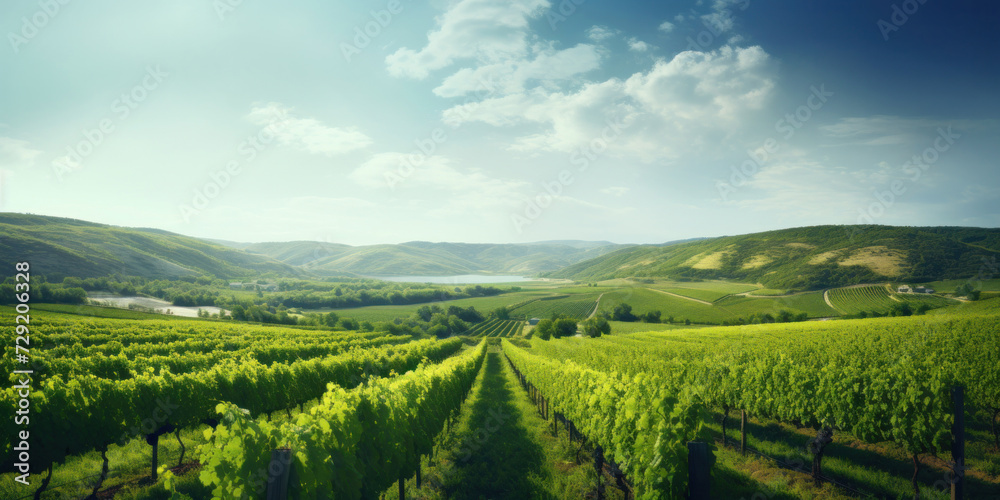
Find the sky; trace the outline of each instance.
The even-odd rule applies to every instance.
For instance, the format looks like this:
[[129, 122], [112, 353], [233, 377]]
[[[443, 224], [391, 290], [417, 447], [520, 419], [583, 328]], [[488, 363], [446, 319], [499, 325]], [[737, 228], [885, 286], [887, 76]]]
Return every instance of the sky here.
[[0, 211], [70, 217], [120, 226], [152, 227], [193, 236], [246, 242], [308, 240], [358, 245], [419, 240], [503, 243], [569, 239], [648, 243], [824, 224], [1000, 226], [1000, 70], [999, 3], [965, 0], [819, 0], [808, 2], [749, 0], [657, 1], [545, 0], [370, 0], [349, 2], [241, 0], [43, 1], [0, 4]]

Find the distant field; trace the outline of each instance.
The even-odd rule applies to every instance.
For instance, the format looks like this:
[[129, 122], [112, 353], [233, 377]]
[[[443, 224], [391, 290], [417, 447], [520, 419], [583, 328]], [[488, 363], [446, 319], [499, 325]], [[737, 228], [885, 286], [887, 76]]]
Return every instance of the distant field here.
[[659, 280], [648, 287], [652, 288], [661, 289], [674, 288], [678, 288], [700, 290], [708, 290], [718, 292], [724, 294], [729, 294], [744, 293], [761, 288], [754, 284], [719, 281], [699, 281], [687, 282], [677, 281]]
[[[332, 310], [340, 316], [355, 319], [359, 321], [390, 321], [396, 318], [404, 318], [413, 315], [420, 307], [437, 305], [445, 309], [451, 306], [466, 307], [473, 306], [479, 311], [486, 315], [496, 308], [509, 306], [545, 293], [534, 292], [517, 292], [488, 297], [469, 298], [420, 304], [393, 306], [370, 306], [366, 307], [337, 309]], [[313, 311], [308, 309], [302, 312], [326, 312], [331, 310]]]
[[924, 286], [930, 287], [939, 293], [953, 293], [957, 287], [966, 284], [970, 284], [976, 289], [984, 291], [1000, 291], [1000, 279], [991, 279], [989, 280], [953, 280], [937, 281], [924, 284]]
[[746, 317], [754, 313], [769, 313], [773, 315], [783, 310], [796, 314], [804, 312], [811, 318], [840, 316], [840, 314], [825, 303], [822, 292], [812, 292], [796, 295], [777, 297], [758, 298], [735, 296], [720, 300], [716, 305], [724, 308], [739, 317]]
[[927, 314], [935, 315], [940, 314], [957, 315], [980, 314], [995, 314], [1000, 312], [1000, 297], [994, 296], [987, 298], [983, 298], [977, 301], [965, 302], [953, 302], [953, 305], [929, 311]]
[[510, 337], [519, 336], [524, 325], [524, 321], [512, 320], [500, 320], [496, 318], [479, 323], [466, 334], [475, 337]]
[[793, 314], [805, 313], [812, 318], [838, 316], [839, 314], [824, 303], [821, 291], [784, 297], [763, 297], [759, 298], [736, 296], [725, 297], [712, 304], [708, 305], [642, 288], [633, 288], [606, 293], [601, 301], [601, 311], [611, 312], [617, 304], [624, 302], [632, 305], [634, 314], [641, 314], [659, 309], [664, 319], [672, 315], [677, 322], [687, 319], [697, 323], [720, 323], [726, 320], [734, 320], [741, 317], [745, 318], [755, 313], [769, 313], [774, 315], [783, 309]]
[[703, 289], [681, 288], [661, 288], [657, 287], [656, 289], [679, 295], [709, 302], [713, 302], [730, 294], [720, 291]]
[[641, 332], [699, 328], [704, 327], [701, 325], [692, 325], [674, 324], [654, 323], [628, 322], [610, 321], [612, 335], [621, 334], [625, 334]]
[[750, 295], [759, 296], [777, 296], [784, 295], [789, 291], [785, 290], [773, 289], [762, 288], [749, 292]]
[[548, 318], [554, 313], [563, 314], [572, 318], [583, 319], [594, 309], [599, 293], [579, 294], [562, 298], [536, 300], [510, 311], [511, 316], [530, 318]]
[[888, 312], [893, 306], [904, 302], [909, 303], [914, 309], [924, 303], [933, 308], [943, 307], [955, 304], [954, 300], [932, 295], [912, 294], [901, 294], [891, 293], [884, 285], [872, 285], [863, 287], [841, 288], [830, 290], [829, 297], [834, 306], [848, 314], [853, 314], [876, 311], [880, 313]]
[[638, 315], [657, 310], [661, 311], [663, 320], [672, 315], [675, 321], [682, 321], [687, 318], [694, 322], [709, 323], [721, 323], [724, 319], [729, 319], [733, 316], [723, 309], [682, 298], [672, 296], [645, 288], [627, 288], [604, 294], [600, 304], [600, 311], [611, 313], [617, 304], [626, 303], [632, 306], [634, 314]]

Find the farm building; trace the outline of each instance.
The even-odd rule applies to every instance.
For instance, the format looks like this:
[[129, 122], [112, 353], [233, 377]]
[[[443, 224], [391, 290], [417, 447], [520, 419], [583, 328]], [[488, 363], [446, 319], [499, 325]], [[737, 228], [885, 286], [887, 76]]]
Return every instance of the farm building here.
[[910, 286], [906, 285], [902, 285], [898, 287], [898, 293], [911, 293], [912, 291]]
[[532, 318], [528, 320], [528, 324], [531, 325], [536, 325], [539, 323], [540, 319], [538, 318]]

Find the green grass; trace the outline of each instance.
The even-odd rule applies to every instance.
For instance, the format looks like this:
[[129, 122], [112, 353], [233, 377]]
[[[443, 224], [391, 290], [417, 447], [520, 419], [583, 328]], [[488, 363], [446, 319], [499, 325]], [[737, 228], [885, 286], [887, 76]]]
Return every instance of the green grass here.
[[948, 280], [936, 281], [924, 284], [923, 286], [929, 287], [940, 293], [953, 293], [957, 287], [966, 284], [970, 284], [976, 289], [984, 291], [1000, 291], [1000, 279], [979, 280], [969, 279], [963, 279], [961, 280]]
[[773, 315], [782, 310], [795, 314], [804, 312], [812, 318], [840, 316], [838, 312], [827, 305], [824, 300], [822, 292], [810, 292], [789, 296], [756, 298], [737, 296], [728, 297], [719, 301], [716, 305], [724, 308], [736, 316], [747, 317], [754, 313], [768, 313]]
[[553, 313], [566, 315], [572, 318], [583, 319], [592, 311], [600, 293], [591, 293], [589, 294], [573, 294], [568, 296], [534, 301], [510, 311], [511, 316], [530, 318], [540, 318], [544, 319], [550, 317]]
[[749, 292], [761, 288], [754, 284], [712, 280], [702, 281], [685, 281], [655, 280], [657, 281], [649, 287], [659, 289], [680, 288], [684, 289], [712, 291], [725, 295]]
[[675, 287], [667, 288], [661, 288], [657, 287], [657, 289], [683, 296], [705, 301], [709, 302], [713, 302], [731, 294], [729, 294], [721, 291], [713, 290], [686, 288], [679, 288]]
[[763, 288], [761, 289], [754, 290], [748, 293], [754, 296], [779, 296], [787, 294], [789, 290], [783, 289], [773, 289]]
[[[490, 498], [531, 499], [580, 499], [593, 483], [591, 478], [592, 468], [575, 464], [575, 448], [567, 444], [565, 432], [559, 437], [552, 436], [548, 422], [542, 419], [520, 386], [501, 354], [490, 352], [457, 424], [438, 439], [439, 450], [432, 459], [425, 460], [422, 488], [418, 491], [413, 481], [407, 481], [407, 497], [430, 499], [471, 499]], [[397, 499], [395, 487], [384, 495], [388, 500]]]
[[[866, 443], [841, 430], [834, 433], [834, 440], [825, 450], [822, 464], [823, 474], [862, 492], [882, 498], [912, 498], [910, 479], [914, 470], [909, 456], [902, 448], [892, 443]], [[767, 419], [748, 418], [748, 447], [787, 463], [800, 464], [807, 472], [811, 465], [811, 458], [802, 444], [815, 435], [815, 431]], [[825, 484], [818, 490], [813, 487], [807, 474], [788, 471], [785, 484], [777, 484], [777, 491], [783, 491], [795, 498], [852, 498], [848, 491]], [[1000, 457], [986, 453], [984, 445], [985, 432], [975, 427], [968, 432], [967, 463], [971, 469], [980, 471], [996, 467], [1000, 462]], [[732, 449], [724, 450], [720, 447], [720, 470], [731, 469], [731, 474], [738, 475], [749, 468], [774, 466], [758, 459], [740, 457], [738, 451]], [[928, 456], [923, 456], [919, 479], [922, 493], [932, 490], [932, 485], [944, 477], [944, 471], [934, 466], [943, 463]], [[985, 481], [971, 474], [967, 478], [967, 498], [989, 498], [989, 494], [998, 491], [997, 480]], [[739, 412], [733, 412], [727, 423], [728, 446], [739, 446]], [[713, 418], [706, 425], [721, 446], [720, 413], [713, 413]], [[728, 494], [720, 497], [735, 498]]]
[[614, 321], [610, 321], [612, 335], [652, 331], [660, 331], [680, 329], [699, 328], [703, 326], [697, 325], [669, 324], [661, 323], [626, 322]]

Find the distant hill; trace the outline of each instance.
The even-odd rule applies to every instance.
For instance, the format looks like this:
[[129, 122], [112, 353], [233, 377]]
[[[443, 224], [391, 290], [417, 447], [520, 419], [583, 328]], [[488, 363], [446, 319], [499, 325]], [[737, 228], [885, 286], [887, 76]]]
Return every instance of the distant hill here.
[[624, 248], [544, 275], [548, 277], [591, 281], [627, 277], [668, 277], [676, 279], [728, 279], [760, 283], [771, 288], [805, 290], [880, 281], [923, 282], [944, 279], [965, 279], [981, 273], [996, 274], [997, 260], [1000, 256], [1000, 229], [953, 227], [900, 227], [867, 225], [863, 226], [817, 226], [707, 239], [665, 246], [647, 245]]
[[104, 276], [116, 273], [153, 278], [175, 278], [180, 276], [213, 274], [221, 278], [237, 278], [272, 273], [278, 275], [300, 275], [301, 271], [292, 266], [269, 257], [245, 252], [199, 239], [155, 229], [125, 228], [66, 218], [0, 212], [0, 264], [11, 271], [17, 261], [26, 260], [31, 263], [33, 272], [55, 279], [67, 276], [90, 277]]
[[318, 242], [299, 241], [297, 242], [238, 244], [237, 248], [267, 256], [318, 274], [330, 274], [351, 273], [375, 276], [406, 275], [451, 275], [480, 273], [530, 275], [558, 269], [626, 247], [609, 242], [559, 241], [516, 244], [489, 244], [439, 243], [415, 241], [392, 245], [351, 246]]

